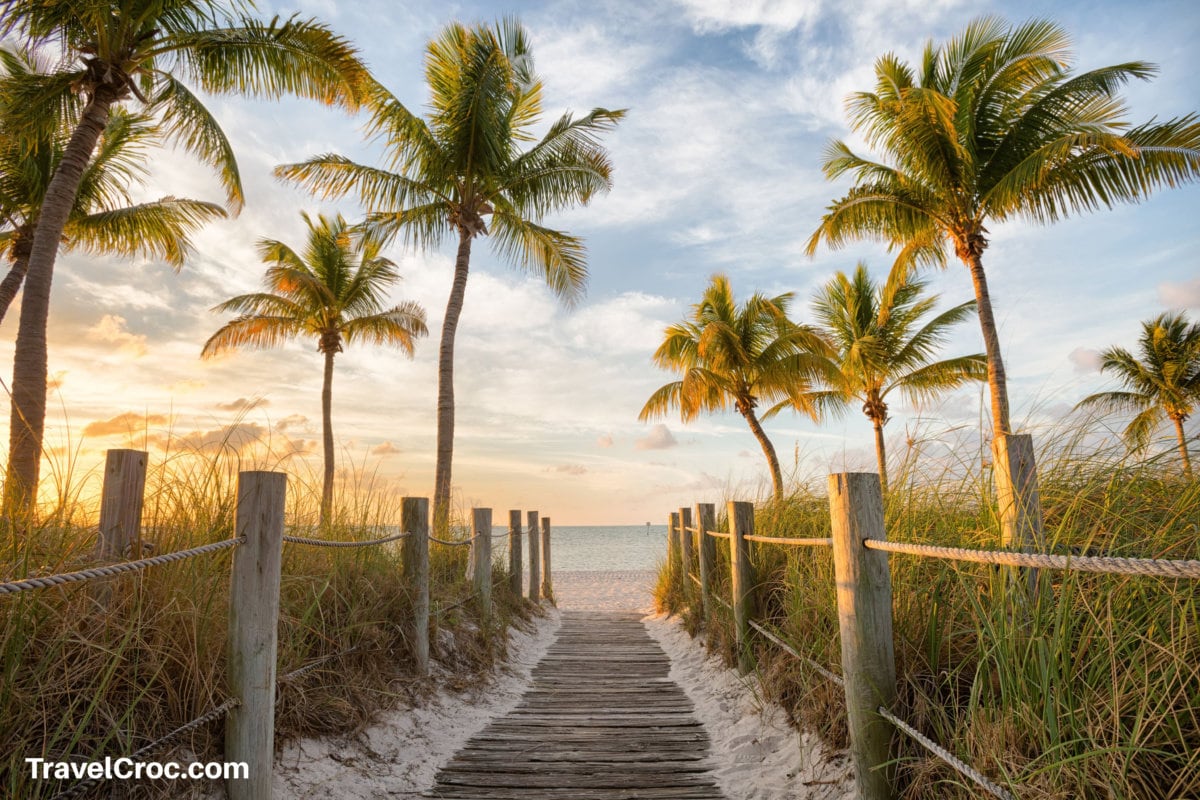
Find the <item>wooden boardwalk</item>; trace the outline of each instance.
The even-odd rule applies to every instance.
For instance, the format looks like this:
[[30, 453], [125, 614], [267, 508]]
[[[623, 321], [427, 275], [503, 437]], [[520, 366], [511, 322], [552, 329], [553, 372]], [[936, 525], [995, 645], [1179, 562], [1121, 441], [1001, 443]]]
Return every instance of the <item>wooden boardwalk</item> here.
[[557, 638], [533, 672], [532, 686], [514, 711], [494, 721], [476, 736], [438, 773], [436, 786], [425, 797], [452, 800], [719, 800], [723, 799], [708, 771], [709, 740], [683, 690], [668, 677], [669, 659], [640, 623], [640, 614], [566, 612]]

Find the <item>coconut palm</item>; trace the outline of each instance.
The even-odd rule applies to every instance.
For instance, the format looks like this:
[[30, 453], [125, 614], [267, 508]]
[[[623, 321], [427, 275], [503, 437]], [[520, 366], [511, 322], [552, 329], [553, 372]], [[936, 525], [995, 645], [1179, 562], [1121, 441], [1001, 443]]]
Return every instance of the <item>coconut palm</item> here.
[[835, 248], [866, 236], [939, 258], [947, 243], [970, 272], [974, 287], [987, 357], [993, 424], [997, 436], [1011, 432], [1005, 371], [983, 263], [989, 223], [1019, 218], [1046, 225], [1070, 214], [1143, 199], [1155, 188], [1188, 182], [1200, 175], [1200, 124], [1196, 115], [1128, 127], [1119, 90], [1129, 79], [1150, 79], [1156, 68], [1144, 62], [1129, 62], [1072, 75], [1068, 37], [1056, 24], [1039, 19], [1012, 26], [988, 16], [971, 22], [960, 36], [938, 47], [929, 43], [916, 70], [889, 53], [876, 61], [877, 91], [856, 93], [847, 100], [851, 124], [883, 158], [874, 160], [856, 155], [847, 144], [835, 140], [826, 150], [823, 167], [829, 179], [852, 175], [855, 186], [830, 206], [808, 244], [810, 255], [822, 241]]
[[1135, 447], [1144, 447], [1165, 416], [1174, 425], [1185, 474], [1189, 479], [1193, 475], [1183, 423], [1200, 403], [1200, 322], [1190, 324], [1183, 313], [1165, 313], [1143, 324], [1138, 346], [1140, 358], [1123, 348], [1113, 347], [1103, 351], [1101, 371], [1114, 374], [1127, 390], [1092, 394], [1080, 402], [1079, 406], [1094, 406], [1109, 410], [1136, 414], [1124, 431], [1125, 438]]
[[31, 515], [38, 478], [45, 416], [47, 361], [46, 326], [55, 257], [85, 173], [114, 106], [136, 98], [159, 120], [167, 137], [216, 169], [234, 211], [242, 205], [241, 183], [231, 148], [219, 126], [188, 84], [210, 93], [245, 93], [274, 98], [289, 93], [353, 107], [367, 77], [352, 48], [319, 23], [294, 19], [264, 23], [244, 16], [248, 3], [199, 0], [1, 0], [0, 5], [0, 38], [15, 34], [32, 45], [50, 41], [63, 55], [66, 68], [48, 83], [34, 82], [27, 93], [31, 112], [24, 127], [37, 127], [37, 112], [61, 98], [64, 81], [82, 96], [83, 108], [46, 190], [30, 251], [14, 360], [9, 454], [3, 509], [10, 518]]
[[783, 481], [777, 456], [755, 410], [764, 402], [777, 406], [782, 400], [801, 410], [809, 410], [809, 381], [821, 364], [820, 359], [832, 357], [829, 347], [811, 327], [794, 324], [786, 315], [793, 296], [790, 292], [772, 298], [756, 293], [738, 306], [727, 276], [714, 274], [699, 303], [694, 305], [689, 318], [669, 326], [653, 358], [659, 368], [683, 374], [681, 379], [662, 386], [651, 395], [638, 416], [641, 421], [660, 418], [677, 407], [684, 423], [693, 420], [702, 412], [723, 412], [732, 407], [743, 417], [762, 448], [770, 469], [775, 499], [783, 497]]
[[271, 348], [300, 336], [316, 337], [318, 351], [324, 355], [322, 402], [324, 461], [320, 524], [326, 526], [331, 518], [334, 471], [334, 446], [332, 428], [332, 381], [335, 355], [346, 345], [360, 341], [372, 344], [396, 346], [412, 358], [415, 340], [427, 334], [424, 309], [411, 300], [385, 309], [386, 292], [400, 277], [394, 263], [379, 255], [379, 244], [358, 237], [341, 215], [331, 220], [320, 214], [315, 221], [302, 212], [308, 231], [306, 246], [300, 253], [280, 241], [263, 238], [257, 246], [264, 262], [271, 264], [263, 278], [267, 291], [236, 296], [212, 308], [216, 312], [234, 312], [240, 315], [215, 332], [202, 347], [202, 359], [243, 347]]
[[953, 307], [929, 318], [940, 297], [924, 295], [926, 283], [906, 276], [906, 270], [894, 270], [887, 283], [880, 285], [872, 281], [865, 264], [860, 263], [851, 278], [840, 272], [819, 291], [814, 300], [814, 311], [824, 337], [834, 345], [834, 354], [824, 359], [820, 369], [825, 387], [807, 394], [806, 401], [820, 419], [843, 414], [855, 400], [862, 403], [862, 411], [873, 424], [878, 465], [883, 491], [888, 485], [883, 429], [889, 420], [888, 396], [894, 391], [912, 402], [931, 400], [972, 380], [986, 381], [986, 358], [982, 353], [937, 360], [936, 355], [954, 326], [972, 314], [976, 303], [970, 301]]
[[535, 141], [534, 130], [542, 122], [541, 81], [534, 73], [526, 31], [510, 18], [492, 26], [451, 24], [427, 47], [425, 76], [431, 95], [429, 118], [418, 117], [380, 86], [375, 89], [372, 129], [388, 148], [388, 161], [382, 168], [362, 165], [332, 153], [277, 168], [276, 175], [330, 199], [354, 192], [371, 212], [366, 223], [374, 235], [390, 240], [395, 236], [421, 248], [434, 248], [453, 235], [457, 243], [452, 286], [441, 331], [439, 354], [434, 512], [435, 528], [442, 531], [448, 523], [454, 426], [453, 368], [455, 336], [463, 305], [474, 239], [489, 234], [495, 251], [506, 260], [543, 278], [554, 293], [570, 304], [583, 294], [587, 276], [584, 245], [578, 237], [539, 224], [545, 214], [589, 201], [593, 195], [610, 189], [611, 164], [598, 136], [622, 118], [624, 112], [596, 109], [577, 120], [568, 112], [551, 125], [542, 138], [523, 151], [522, 144]]
[[[114, 108], [98, 144], [97, 153], [84, 170], [74, 204], [63, 231], [64, 248], [162, 259], [179, 269], [190, 247], [188, 234], [208, 220], [225, 216], [224, 210], [212, 203], [168, 197], [153, 202], [133, 204], [129, 189], [146, 178], [147, 148], [157, 141], [157, 131], [149, 118]], [[22, 113], [11, 106], [8, 89], [13, 83], [46, 78], [31, 54], [0, 48], [0, 257], [7, 256], [11, 268], [0, 283], [0, 322], [16, 297], [27, 271], [32, 239], [49, 181], [64, 151], [66, 125], [48, 126], [28, 136], [18, 136], [12, 119]]]

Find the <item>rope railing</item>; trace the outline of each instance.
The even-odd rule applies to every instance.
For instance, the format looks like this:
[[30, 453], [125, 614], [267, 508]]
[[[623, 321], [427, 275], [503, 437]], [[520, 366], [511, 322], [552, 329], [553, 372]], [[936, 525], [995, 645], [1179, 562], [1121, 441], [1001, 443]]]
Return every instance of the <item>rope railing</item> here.
[[725, 539], [730, 539], [732, 534], [716, 531], [706, 531], [706, 535], [716, 538]]
[[327, 540], [288, 535], [282, 537], [284, 542], [311, 546], [343, 548], [352, 547], [362, 547], [379, 545], [403, 539], [412, 534], [404, 532], [374, 540], [356, 541]]
[[961, 774], [972, 781], [993, 796], [1005, 800], [1016, 800], [1010, 792], [996, 784], [969, 765], [956, 757], [951, 753], [890, 712], [881, 705], [877, 710], [882, 717], [890, 722], [900, 730], [907, 734], [944, 762]]
[[749, 620], [748, 624], [766, 638], [794, 657], [806, 663], [820, 674], [839, 686], [844, 686], [844, 680], [838, 675], [814, 660], [801, 654], [777, 635], [761, 624], [753, 620]]
[[428, 536], [429, 541], [445, 546], [458, 547], [471, 545], [474, 542], [475, 536], [465, 540], [446, 540], [431, 536]]
[[1041, 554], [1010, 551], [994, 551], [887, 541], [875, 539], [865, 539], [863, 544], [868, 549], [968, 562], [1008, 566], [1053, 569], [1066, 569], [1085, 572], [1181, 578], [1200, 578], [1200, 560], [1174, 560]]
[[470, 595], [462, 600], [448, 606], [441, 607], [436, 610], [434, 614], [441, 615], [447, 613], [452, 610], [462, 607], [479, 598], [479, 593], [477, 592]]
[[792, 538], [774, 537], [759, 535], [747, 535], [743, 538], [748, 541], [788, 546], [832, 546], [832, 538]]
[[361, 649], [361, 645], [356, 645], [342, 651], [321, 657], [303, 666], [285, 674], [278, 679], [279, 683], [290, 681], [316, 670], [325, 664], [340, 657], [353, 653]]
[[[187, 733], [192, 731], [223, 717], [231, 710], [239, 705], [237, 698], [230, 698], [220, 705], [212, 709], [203, 715], [173, 730], [162, 737], [139, 749], [127, 757], [131, 762], [136, 762], [153, 753]], [[102, 777], [86, 779], [53, 796], [52, 800], [66, 800], [79, 797], [89, 790], [101, 785], [106, 779]]]
[[245, 543], [245, 536], [229, 539], [167, 554], [160, 555], [138, 560], [97, 567], [70, 573], [65, 573], [36, 577], [0, 584], [0, 595], [13, 594], [31, 590], [110, 577], [130, 572], [140, 571], [144, 569], [230, 548]]

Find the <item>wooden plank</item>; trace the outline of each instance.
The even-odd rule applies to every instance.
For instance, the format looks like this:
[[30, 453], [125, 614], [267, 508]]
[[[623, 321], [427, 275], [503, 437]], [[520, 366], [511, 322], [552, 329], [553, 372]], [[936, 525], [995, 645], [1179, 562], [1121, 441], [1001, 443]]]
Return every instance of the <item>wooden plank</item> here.
[[515, 709], [480, 731], [438, 774], [436, 785], [425, 797], [471, 800], [723, 800], [710, 771], [708, 735], [695, 716], [693, 706], [681, 688], [668, 677], [671, 662], [641, 624], [639, 615], [565, 612], [558, 637], [533, 671], [531, 687]]

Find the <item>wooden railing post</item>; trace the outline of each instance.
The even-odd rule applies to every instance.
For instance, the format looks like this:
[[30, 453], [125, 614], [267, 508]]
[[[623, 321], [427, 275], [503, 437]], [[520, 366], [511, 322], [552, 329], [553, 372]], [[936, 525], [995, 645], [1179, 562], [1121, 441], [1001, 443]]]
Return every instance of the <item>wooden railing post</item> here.
[[473, 508], [472, 513], [472, 534], [471, 554], [473, 590], [478, 596], [482, 614], [485, 619], [491, 616], [492, 593], [492, 550], [491, 546], [492, 520], [492, 508]]
[[234, 549], [230, 588], [227, 671], [230, 694], [240, 702], [226, 718], [225, 761], [248, 765], [248, 778], [229, 780], [227, 788], [229, 800], [265, 800], [271, 796], [273, 755], [277, 636], [280, 596], [280, 581], [287, 475], [276, 472], [251, 471], [238, 473], [235, 533], [247, 541]]
[[753, 503], [730, 501], [728, 505], [728, 515], [730, 523], [730, 547], [732, 582], [732, 601], [739, 669], [745, 673], [753, 669], [754, 661], [750, 646], [749, 623], [757, 614], [754, 570], [750, 558], [750, 543], [744, 537], [754, 534], [754, 518]]
[[897, 695], [892, 628], [892, 592], [887, 552], [866, 549], [864, 539], [885, 540], [882, 493], [877, 473], [840, 473], [828, 477], [832, 527], [832, 543], [850, 745], [857, 783], [857, 797], [863, 800], [887, 800], [893, 796], [889, 746], [893, 728], [876, 710], [881, 706], [891, 709]]
[[698, 533], [699, 578], [701, 586], [701, 599], [703, 612], [706, 619], [713, 613], [713, 600], [711, 594], [711, 583], [715, 572], [716, 554], [716, 539], [706, 533], [716, 528], [714, 504], [701, 503], [696, 505], [696, 513]]
[[551, 521], [549, 517], [543, 517], [541, 521], [541, 561], [542, 583], [542, 596], [553, 601], [554, 597], [551, 573]]
[[[1027, 434], [998, 435], [993, 442], [993, 468], [1002, 532], [1002, 546], [1007, 549], [1026, 550], [1035, 545], [1039, 551], [1044, 550], [1043, 522], [1032, 436]], [[1028, 592], [1031, 597], [1036, 591], [1037, 569], [1029, 569], [1026, 575]]]
[[539, 512], [530, 510], [527, 514], [527, 523], [529, 547], [529, 557], [530, 567], [529, 572], [528, 595], [529, 600], [536, 603], [540, 601], [541, 580], [540, 573], [540, 538], [538, 534], [539, 524]]
[[510, 571], [509, 586], [511, 593], [518, 598], [522, 595], [522, 558], [521, 535], [521, 510], [509, 510], [509, 567]]
[[679, 532], [679, 515], [677, 511], [669, 513], [668, 528], [668, 585], [673, 585], [679, 579], [681, 558]]
[[681, 574], [683, 589], [686, 596], [692, 596], [692, 584], [689, 576], [694, 563], [693, 546], [693, 533], [688, 529], [692, 527], [692, 519], [691, 508], [681, 507], [678, 512], [680, 521], [679, 525], [680, 549], [680, 555], [683, 568]]
[[430, 574], [429, 559], [429, 502], [427, 498], [402, 497], [401, 520], [402, 530], [410, 535], [403, 540], [403, 561], [405, 578], [413, 590], [413, 615], [411, 632], [414, 658], [418, 675], [429, 675], [430, 657], [429, 628], [430, 608], [429, 579]]
[[107, 450], [102, 492], [99, 527], [100, 557], [107, 559], [121, 558], [128, 552], [129, 558], [138, 559], [143, 557], [141, 545], [141, 526], [148, 454], [142, 451], [126, 449], [111, 449]]

